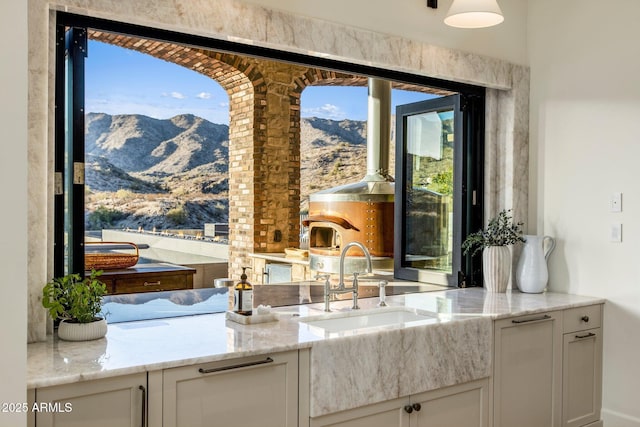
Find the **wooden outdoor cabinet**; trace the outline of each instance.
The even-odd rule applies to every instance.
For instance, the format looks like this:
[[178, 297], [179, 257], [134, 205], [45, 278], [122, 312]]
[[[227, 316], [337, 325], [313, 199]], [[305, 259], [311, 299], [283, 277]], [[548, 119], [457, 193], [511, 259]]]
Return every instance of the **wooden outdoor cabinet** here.
[[562, 408], [562, 374], [562, 310], [496, 320], [494, 326], [493, 427], [559, 427], [561, 422]]
[[488, 378], [463, 384], [426, 392], [362, 407], [314, 418], [310, 422], [310, 427], [484, 427], [488, 427], [488, 411], [489, 407], [488, 392]]
[[163, 371], [162, 418], [163, 427], [199, 426], [212, 425], [242, 427], [293, 427], [298, 425], [298, 350], [289, 352], [243, 358], [190, 366], [167, 369]]
[[193, 289], [193, 276], [197, 270], [191, 268], [177, 265], [161, 264], [140, 264], [126, 269], [104, 270], [100, 278], [106, 285], [108, 294], [121, 294], [164, 291], [174, 290], [189, 289]]
[[41, 388], [36, 389], [34, 398], [36, 403], [49, 405], [47, 410], [35, 413], [35, 426], [40, 427], [110, 427], [114, 426], [129, 427], [144, 427], [146, 423], [146, 403], [147, 373], [139, 373], [130, 375]]

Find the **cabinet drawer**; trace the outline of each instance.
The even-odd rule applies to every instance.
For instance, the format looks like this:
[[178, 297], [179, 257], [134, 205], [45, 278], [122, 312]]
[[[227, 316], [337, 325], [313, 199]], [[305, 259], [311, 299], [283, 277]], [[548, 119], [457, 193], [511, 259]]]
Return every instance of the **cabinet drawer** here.
[[192, 288], [192, 277], [185, 274], [175, 274], [171, 275], [151, 276], [145, 277], [123, 278], [115, 280], [115, 294], [123, 293], [146, 292], [161, 291], [183, 289], [188, 289]]
[[601, 304], [594, 305], [568, 309], [564, 311], [564, 325], [563, 327], [564, 333], [568, 333], [588, 329], [597, 328], [601, 326]]
[[163, 370], [162, 388], [163, 410], [162, 408], [163, 427], [217, 426], [293, 427], [298, 425], [298, 351], [292, 351], [268, 356], [264, 355], [214, 362], [196, 366], [184, 366]]

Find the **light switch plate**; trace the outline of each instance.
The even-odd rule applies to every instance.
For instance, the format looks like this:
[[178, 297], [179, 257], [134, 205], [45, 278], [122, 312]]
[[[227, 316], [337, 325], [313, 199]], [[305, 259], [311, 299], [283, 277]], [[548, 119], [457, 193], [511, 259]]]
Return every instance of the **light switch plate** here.
[[611, 197], [610, 205], [611, 212], [622, 212], [622, 193], [618, 192], [617, 193], [613, 193]]
[[622, 242], [622, 224], [620, 223], [613, 223], [611, 224], [610, 237], [610, 241], [613, 242]]

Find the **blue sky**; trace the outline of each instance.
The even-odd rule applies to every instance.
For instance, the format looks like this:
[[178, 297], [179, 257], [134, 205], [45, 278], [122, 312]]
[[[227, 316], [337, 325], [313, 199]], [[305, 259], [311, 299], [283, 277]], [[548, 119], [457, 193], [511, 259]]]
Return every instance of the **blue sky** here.
[[[141, 53], [95, 41], [89, 41], [89, 53], [86, 63], [86, 80], [85, 97], [86, 111], [113, 114], [141, 114], [160, 119], [165, 119], [180, 114], [190, 113], [204, 118], [215, 123], [228, 124], [228, 97], [222, 88], [214, 80], [180, 66], [163, 61]], [[301, 101], [301, 117], [318, 117], [336, 120], [348, 119], [357, 120], [366, 120], [367, 112], [367, 87], [348, 87], [319, 86], [307, 88], [303, 91]], [[392, 95], [392, 110], [396, 105], [414, 102], [432, 97], [422, 93], [393, 90]]]

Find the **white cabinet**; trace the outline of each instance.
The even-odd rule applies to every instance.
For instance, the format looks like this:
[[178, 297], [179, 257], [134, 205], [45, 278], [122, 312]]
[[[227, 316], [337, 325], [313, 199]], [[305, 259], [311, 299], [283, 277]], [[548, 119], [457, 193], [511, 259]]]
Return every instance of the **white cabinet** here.
[[565, 310], [499, 320], [495, 322], [494, 358], [493, 427], [508, 427], [513, 426], [526, 427], [549, 426], [578, 427], [599, 425], [602, 394], [602, 303]]
[[313, 418], [310, 419], [310, 427], [400, 427], [408, 425], [409, 415], [403, 409], [405, 406], [411, 404], [409, 398], [391, 400], [340, 412]]
[[563, 409], [562, 426], [567, 427], [580, 427], [599, 420], [601, 404], [602, 364], [601, 305], [596, 305], [566, 310], [565, 314], [563, 353]]
[[146, 373], [130, 375], [36, 389], [34, 398], [37, 405], [48, 405], [34, 415], [37, 427], [107, 427], [117, 426], [146, 427], [146, 395], [147, 377]]
[[243, 358], [199, 365], [167, 369], [163, 371], [163, 380], [162, 409], [163, 427], [194, 427], [214, 425], [240, 427], [293, 427], [298, 425], [298, 351]]
[[[215, 425], [238, 427], [449, 427], [603, 427], [600, 419], [602, 376], [602, 304], [496, 320], [494, 324], [492, 377], [322, 416], [310, 419], [310, 353], [307, 349], [221, 361], [29, 390], [28, 397], [30, 409], [34, 403], [46, 405], [42, 411], [29, 414], [29, 426], [82, 427], [132, 426], [139, 427], [194, 427]], [[335, 399], [346, 398], [338, 391]]]
[[455, 427], [488, 427], [488, 379], [480, 380], [414, 395], [404, 398], [384, 402], [311, 419], [310, 426], [315, 427]]
[[562, 312], [557, 311], [497, 320], [494, 326], [494, 360], [493, 427], [559, 427], [561, 422], [562, 358]]
[[484, 379], [460, 385], [412, 396], [411, 403], [413, 410], [410, 419], [409, 427], [488, 427], [489, 402], [488, 395], [488, 380]]

